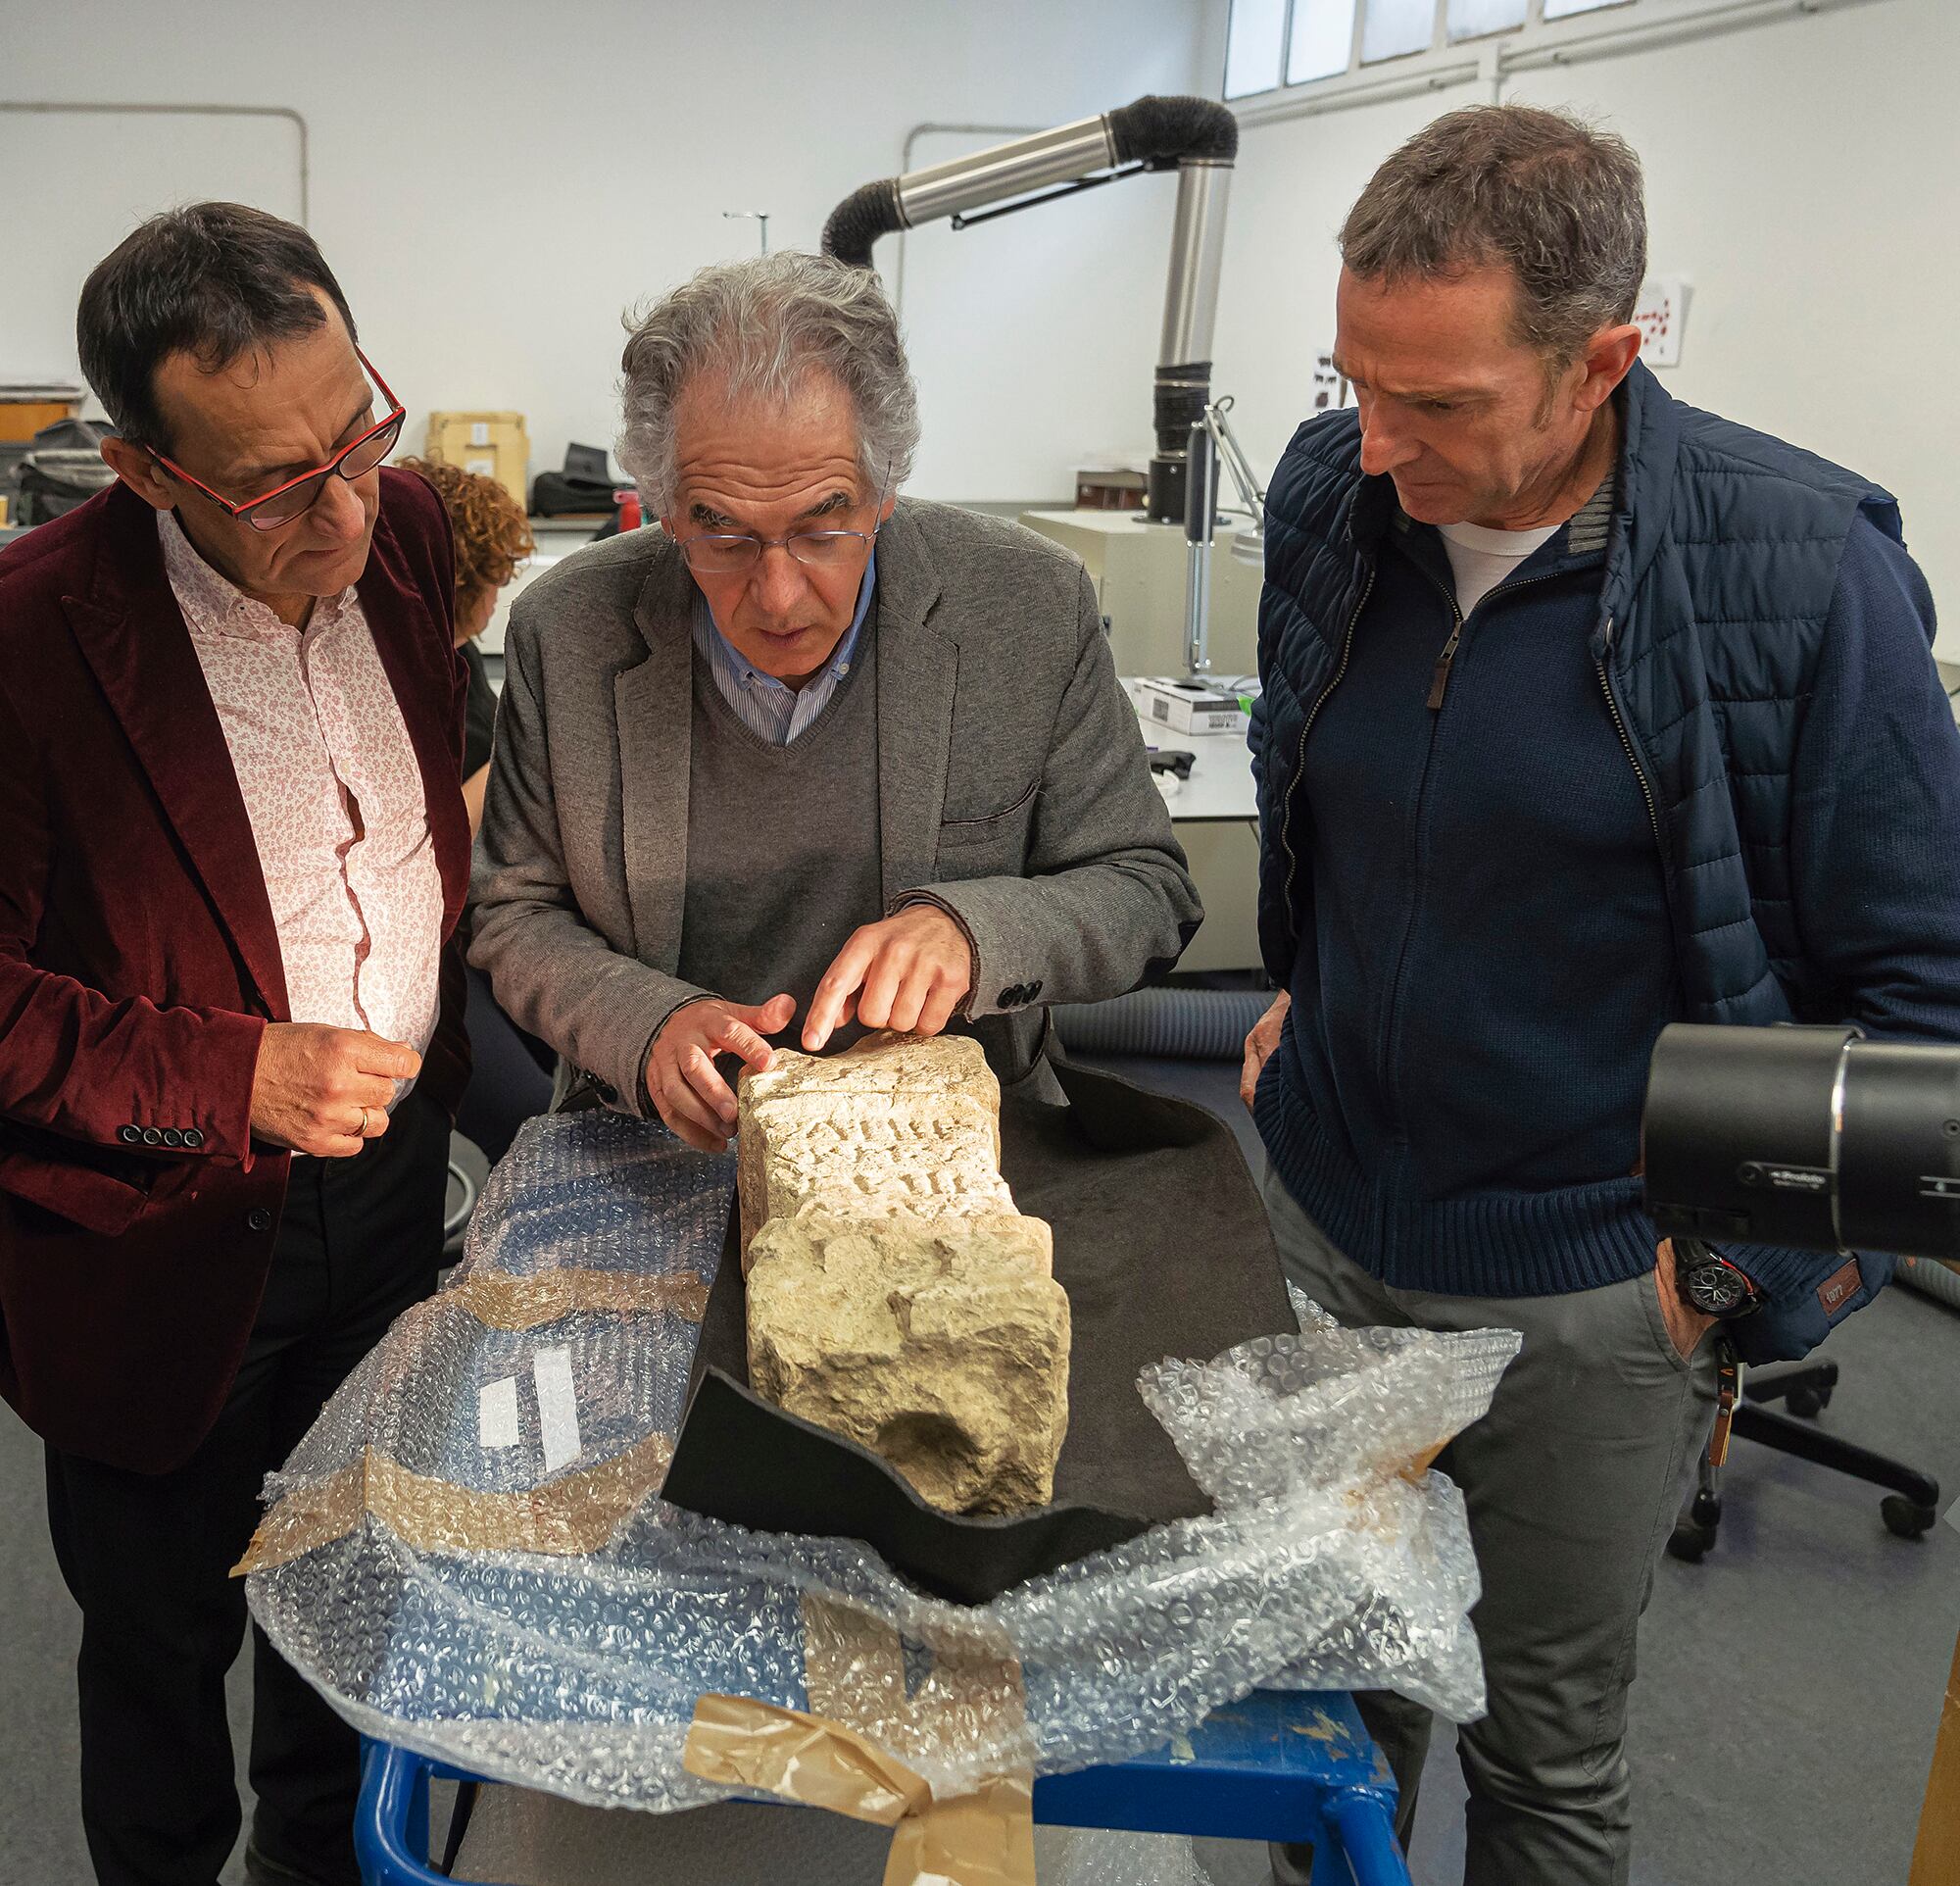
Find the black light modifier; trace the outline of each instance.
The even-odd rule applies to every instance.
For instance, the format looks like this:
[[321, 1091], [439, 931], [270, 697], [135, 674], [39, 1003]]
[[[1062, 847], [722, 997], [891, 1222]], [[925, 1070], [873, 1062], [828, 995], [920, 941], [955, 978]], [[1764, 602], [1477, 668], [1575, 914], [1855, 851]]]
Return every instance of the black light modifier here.
[[1960, 1258], [1960, 1045], [1871, 1042], [1844, 1026], [1741, 1027], [1681, 1023], [1663, 1029], [1652, 1056], [1642, 1129], [1647, 1208], [1662, 1234], [1750, 1243]]

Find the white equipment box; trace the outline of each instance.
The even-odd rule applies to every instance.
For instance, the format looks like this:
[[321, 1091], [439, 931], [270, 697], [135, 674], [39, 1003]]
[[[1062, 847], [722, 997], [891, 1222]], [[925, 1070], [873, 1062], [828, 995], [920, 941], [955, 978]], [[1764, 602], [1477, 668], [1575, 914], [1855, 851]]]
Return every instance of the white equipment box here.
[[1149, 722], [1182, 733], [1204, 732], [1245, 732], [1250, 717], [1240, 705], [1239, 694], [1207, 681], [1197, 681], [1165, 675], [1142, 676], [1133, 683], [1133, 695], [1140, 715]]
[[[1187, 545], [1182, 524], [1149, 522], [1141, 513], [1089, 510], [1037, 510], [1021, 513], [1020, 522], [1067, 548], [1082, 560], [1096, 587], [1117, 671], [1127, 675], [1185, 674]], [[1257, 613], [1263, 571], [1226, 552], [1233, 525], [1222, 526], [1212, 558], [1208, 650], [1211, 675], [1226, 684], [1256, 670]]]

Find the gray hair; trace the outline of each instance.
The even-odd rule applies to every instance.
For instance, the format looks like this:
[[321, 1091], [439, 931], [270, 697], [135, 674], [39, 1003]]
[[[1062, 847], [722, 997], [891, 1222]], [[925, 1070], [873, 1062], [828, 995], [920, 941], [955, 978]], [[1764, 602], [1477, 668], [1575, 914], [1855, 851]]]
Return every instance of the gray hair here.
[[675, 498], [675, 407], [690, 378], [705, 368], [726, 375], [731, 395], [788, 403], [810, 371], [828, 371], [851, 395], [858, 423], [858, 465], [869, 489], [889, 481], [894, 492], [908, 477], [919, 437], [917, 399], [895, 313], [874, 273], [820, 255], [786, 251], [706, 268], [644, 313], [627, 319], [630, 336], [623, 352], [623, 425], [617, 457], [654, 510], [665, 511]]
[[1339, 236], [1344, 262], [1365, 280], [1441, 279], [1483, 265], [1507, 267], [1518, 282], [1516, 320], [1518, 338], [1560, 367], [1571, 364], [1597, 329], [1630, 322], [1647, 266], [1641, 160], [1627, 141], [1561, 113], [1520, 105], [1464, 108], [1436, 120], [1396, 151], [1378, 170], [1349, 214]]

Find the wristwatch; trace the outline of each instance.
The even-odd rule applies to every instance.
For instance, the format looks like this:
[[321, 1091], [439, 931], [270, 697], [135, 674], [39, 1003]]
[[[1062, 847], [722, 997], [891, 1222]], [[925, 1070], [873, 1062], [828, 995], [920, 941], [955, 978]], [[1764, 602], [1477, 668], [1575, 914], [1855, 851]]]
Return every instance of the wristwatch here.
[[1762, 1296], [1756, 1285], [1742, 1270], [1698, 1240], [1680, 1238], [1673, 1240], [1676, 1286], [1684, 1302], [1698, 1313], [1730, 1321], [1755, 1313], [1762, 1305]]

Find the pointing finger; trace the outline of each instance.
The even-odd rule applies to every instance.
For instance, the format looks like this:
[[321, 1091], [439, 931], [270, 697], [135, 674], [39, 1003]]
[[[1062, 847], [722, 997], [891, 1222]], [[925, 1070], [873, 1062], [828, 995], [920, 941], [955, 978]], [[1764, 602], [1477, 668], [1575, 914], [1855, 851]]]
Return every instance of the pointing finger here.
[[842, 1018], [846, 1001], [858, 990], [867, 969], [878, 954], [878, 945], [870, 925], [854, 932], [817, 986], [807, 1017], [802, 1038], [805, 1049], [813, 1052], [821, 1049]]

